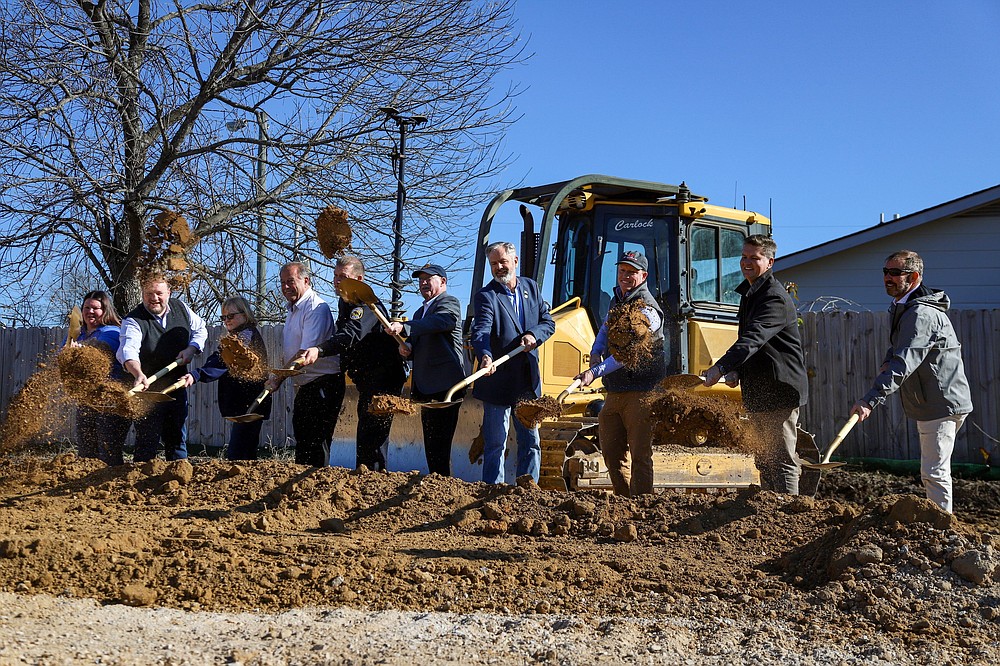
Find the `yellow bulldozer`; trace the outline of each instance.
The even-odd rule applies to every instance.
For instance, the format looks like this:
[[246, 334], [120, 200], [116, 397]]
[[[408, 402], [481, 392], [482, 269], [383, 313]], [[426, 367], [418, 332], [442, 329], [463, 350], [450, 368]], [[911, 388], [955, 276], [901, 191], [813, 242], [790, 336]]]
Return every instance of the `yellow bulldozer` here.
[[[506, 190], [495, 196], [485, 209], [479, 228], [472, 285], [473, 294], [484, 282], [488, 265], [485, 252], [495, 220], [516, 203], [523, 225], [519, 250], [521, 274], [537, 281], [549, 300], [556, 325], [555, 334], [539, 348], [544, 394], [555, 397], [565, 390], [576, 375], [590, 366], [589, 355], [597, 329], [607, 314], [616, 277], [616, 261], [623, 251], [640, 250], [649, 259], [648, 284], [664, 313], [664, 350], [669, 374], [684, 373], [701, 374], [736, 341], [739, 296], [735, 290], [742, 281], [740, 259], [745, 237], [751, 234], [770, 234], [771, 220], [759, 213], [711, 205], [706, 197], [692, 193], [685, 184], [673, 185], [588, 174], [564, 182]], [[596, 423], [603, 400], [600, 381], [565, 398], [563, 416], [541, 423], [542, 455], [541, 487], [557, 489], [612, 488], [599, 448]], [[752, 456], [696, 447], [658, 447], [654, 447], [654, 488], [743, 488], [760, 481]], [[721, 386], [702, 390], [739, 400], [739, 390]], [[473, 317], [471, 296], [464, 325], [467, 336]], [[810, 437], [803, 432], [802, 450], [816, 449]], [[803, 492], [819, 481], [803, 475]]]

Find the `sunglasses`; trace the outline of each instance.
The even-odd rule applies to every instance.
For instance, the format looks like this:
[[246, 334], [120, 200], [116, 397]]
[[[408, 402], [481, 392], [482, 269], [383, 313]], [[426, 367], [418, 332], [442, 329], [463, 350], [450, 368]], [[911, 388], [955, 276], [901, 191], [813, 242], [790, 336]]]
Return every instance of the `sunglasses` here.
[[229, 321], [238, 316], [239, 316], [240, 313], [232, 313], [230, 314], [225, 314], [221, 315], [221, 320], [224, 322]]
[[897, 268], [885, 268], [883, 267], [882, 271], [884, 276], [890, 276], [897, 277], [911, 273], [916, 271], [905, 270]]

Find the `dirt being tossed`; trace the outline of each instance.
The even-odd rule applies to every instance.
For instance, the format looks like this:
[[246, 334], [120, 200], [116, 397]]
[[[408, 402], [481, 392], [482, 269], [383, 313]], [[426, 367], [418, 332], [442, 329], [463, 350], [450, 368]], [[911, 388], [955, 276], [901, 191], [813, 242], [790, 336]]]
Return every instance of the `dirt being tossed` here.
[[55, 421], [66, 417], [66, 402], [61, 390], [58, 367], [40, 364], [38, 370], [30, 377], [9, 402], [0, 430], [0, 452], [8, 452], [17, 450], [34, 438], [52, 430]]
[[88, 404], [94, 404], [93, 395], [95, 389], [109, 377], [112, 365], [110, 353], [92, 345], [82, 345], [80, 346], [67, 346], [60, 351], [56, 360], [63, 389], [71, 398], [79, 403]]
[[199, 242], [199, 237], [193, 233], [185, 217], [174, 211], [163, 211], [155, 216], [145, 230], [145, 242], [143, 252], [138, 259], [138, 265], [142, 267], [143, 275], [162, 275], [174, 289], [182, 289], [190, 285], [192, 278], [187, 253]]
[[518, 403], [515, 408], [515, 416], [521, 424], [527, 428], [532, 429], [538, 426], [544, 420], [548, 418], [556, 418], [562, 415], [561, 404], [554, 398], [548, 395], [544, 395], [536, 399], [523, 400]]
[[724, 447], [739, 452], [752, 455], [760, 454], [763, 446], [757, 429], [751, 421], [743, 416], [741, 403], [725, 397], [681, 389], [659, 387], [647, 397], [653, 428], [653, 443], [672, 443], [691, 446], [707, 445]]
[[352, 231], [348, 221], [348, 215], [346, 211], [334, 205], [329, 205], [318, 214], [316, 221], [316, 233], [321, 252], [328, 259], [332, 259], [340, 254], [350, 247], [352, 239]]
[[635, 369], [652, 358], [652, 338], [649, 319], [642, 311], [644, 307], [648, 307], [643, 300], [634, 300], [610, 309], [607, 320], [607, 327], [609, 353], [627, 369]]
[[[355, 472], [340, 468], [311, 468], [270, 460], [235, 463], [210, 459], [113, 466], [65, 455], [0, 459], [0, 592], [96, 599], [102, 603], [235, 612], [344, 607], [374, 611], [488, 613], [541, 618], [557, 616], [588, 625], [598, 638], [639, 617], [655, 623], [708, 623], [707, 631], [729, 631], [774, 645], [774, 661], [804, 663], [780, 651], [800, 642], [827, 651], [848, 650], [866, 663], [994, 663], [1000, 656], [1000, 588], [997, 570], [1000, 495], [994, 483], [957, 481], [955, 518], [914, 494], [915, 479], [896, 484], [876, 474], [839, 472], [840, 484], [820, 499], [780, 495], [755, 488], [721, 494], [664, 492], [630, 499], [597, 492], [546, 492], [530, 483], [496, 486], [416, 473]], [[549, 663], [647, 663], [658, 660], [618, 631], [618, 657], [594, 660], [563, 645]], [[837, 494], [840, 488], [862, 489], [852, 502]], [[280, 637], [261, 630], [261, 641]]]
[[416, 413], [416, 406], [408, 399], [388, 394], [374, 395], [368, 409], [368, 413], [376, 415], [401, 414], [408, 415]]
[[222, 337], [219, 343], [220, 356], [227, 367], [229, 373], [236, 379], [247, 382], [259, 382], [265, 380], [269, 372], [269, 368], [263, 357], [245, 344], [238, 335], [227, 335]]

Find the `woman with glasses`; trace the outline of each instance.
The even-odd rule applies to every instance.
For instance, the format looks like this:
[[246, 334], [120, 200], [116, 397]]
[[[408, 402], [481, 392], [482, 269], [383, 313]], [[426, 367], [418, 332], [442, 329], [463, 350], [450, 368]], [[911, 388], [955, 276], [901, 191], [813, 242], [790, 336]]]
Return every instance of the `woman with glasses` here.
[[[267, 372], [262, 372], [259, 379], [247, 379], [235, 376], [228, 368], [222, 358], [220, 351], [216, 350], [200, 368], [193, 369], [185, 377], [187, 387], [198, 381], [207, 382], [218, 381], [218, 404], [222, 417], [245, 415], [250, 405], [263, 390]], [[229, 336], [237, 336], [242, 344], [256, 354], [260, 359], [259, 368], [269, 368], [265, 344], [257, 326], [257, 321], [251, 311], [249, 303], [243, 297], [230, 297], [223, 302], [221, 320]], [[232, 423], [226, 454], [227, 460], [256, 460], [263, 419], [245, 423]], [[269, 395], [255, 411], [267, 419], [270, 415], [272, 401]]]
[[[109, 465], [123, 465], [122, 450], [131, 422], [128, 418], [112, 413], [106, 413], [82, 404], [77, 409], [76, 422], [79, 456], [85, 458], [97, 458]], [[94, 346], [109, 354], [112, 361], [111, 378], [120, 380], [125, 378], [126, 374], [122, 366], [115, 358], [119, 345], [121, 320], [107, 291], [89, 291], [82, 300], [83, 327], [75, 343]]]

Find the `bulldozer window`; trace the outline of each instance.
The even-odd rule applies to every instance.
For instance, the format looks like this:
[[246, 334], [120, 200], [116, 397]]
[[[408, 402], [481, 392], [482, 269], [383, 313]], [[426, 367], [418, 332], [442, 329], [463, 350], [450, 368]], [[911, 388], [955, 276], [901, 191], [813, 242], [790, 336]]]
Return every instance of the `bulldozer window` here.
[[716, 227], [696, 226], [691, 231], [691, 249], [690, 292], [692, 301], [706, 301], [733, 304], [739, 304], [739, 294], [734, 290], [743, 280], [740, 269], [740, 258], [745, 237], [741, 231]]

